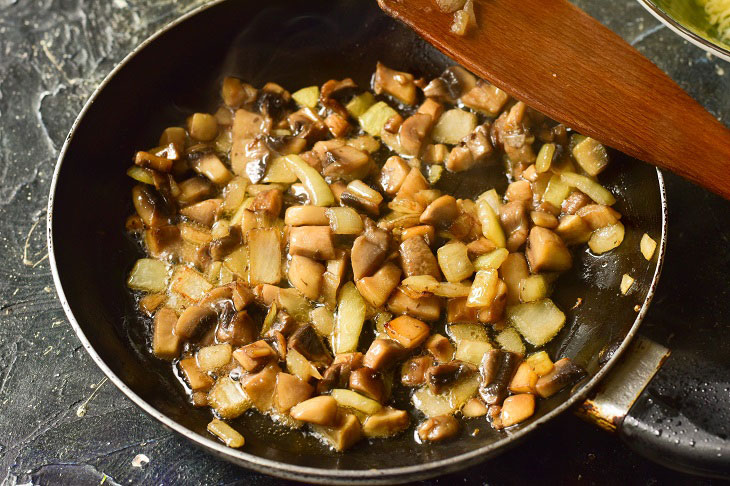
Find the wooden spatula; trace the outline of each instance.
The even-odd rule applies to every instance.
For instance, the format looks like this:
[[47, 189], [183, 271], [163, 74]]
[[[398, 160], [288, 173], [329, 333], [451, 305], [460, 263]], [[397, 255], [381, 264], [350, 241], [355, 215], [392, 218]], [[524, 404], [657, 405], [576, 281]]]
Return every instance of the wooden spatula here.
[[475, 10], [478, 27], [462, 37], [450, 32], [454, 14], [440, 12], [434, 0], [378, 0], [382, 10], [411, 27], [430, 43], [468, 69], [536, 109], [578, 131], [639, 159], [669, 170], [730, 199], [730, 132], [663, 72], [617, 35], [566, 0], [475, 0]]

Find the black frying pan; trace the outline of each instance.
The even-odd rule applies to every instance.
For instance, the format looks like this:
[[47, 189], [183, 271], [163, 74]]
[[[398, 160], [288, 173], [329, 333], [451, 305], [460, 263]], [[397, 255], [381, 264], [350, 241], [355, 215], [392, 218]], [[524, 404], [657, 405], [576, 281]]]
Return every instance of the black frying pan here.
[[[653, 295], [663, 259], [666, 225], [666, 208], [661, 175], [655, 169], [618, 153], [612, 153], [612, 164], [601, 180], [620, 197], [616, 207], [624, 216], [626, 239], [618, 249], [597, 258], [586, 251], [577, 255], [574, 270], [560, 279], [555, 301], [564, 309], [570, 309], [580, 296], [584, 304], [568, 312], [568, 323], [548, 349], [553, 357], [571, 357], [590, 371], [588, 380], [543, 402], [533, 419], [507, 432], [494, 432], [485, 421], [470, 420], [459, 440], [419, 447], [408, 432], [395, 439], [363, 443], [344, 454], [332, 453], [313, 438], [273, 426], [270, 420], [252, 412], [237, 420], [248, 441], [242, 451], [226, 448], [204, 431], [211, 414], [189, 405], [168, 364], [152, 357], [145, 349], [145, 322], [139, 321], [125, 287], [125, 278], [140, 252], [124, 233], [124, 220], [132, 211], [130, 197], [131, 181], [124, 175], [136, 148], [153, 144], [163, 127], [177, 123], [190, 112], [210, 110], [216, 105], [220, 80], [226, 75], [236, 75], [257, 86], [271, 80], [291, 89], [349, 76], [366, 86], [377, 60], [418, 75], [434, 76], [453, 63], [407, 29], [379, 12], [374, 2], [347, 0], [335, 3], [283, 0], [275, 3], [228, 1], [212, 2], [178, 20], [139, 47], [115, 69], [92, 96], [72, 128], [56, 167], [49, 201], [48, 242], [54, 278], [63, 307], [84, 346], [108, 377], [134, 402], [165, 425], [226, 460], [269, 474], [312, 482], [345, 483], [393, 483], [443, 474], [492, 457], [563, 411], [584, 399], [629, 345]], [[494, 186], [501, 192], [507, 184], [495, 169], [461, 184], [443, 187], [470, 196]], [[661, 242], [653, 262], [646, 262], [638, 251], [639, 239], [645, 231]], [[629, 273], [637, 279], [630, 297], [621, 296], [618, 289], [622, 273]], [[479, 427], [476, 437], [469, 433]]]

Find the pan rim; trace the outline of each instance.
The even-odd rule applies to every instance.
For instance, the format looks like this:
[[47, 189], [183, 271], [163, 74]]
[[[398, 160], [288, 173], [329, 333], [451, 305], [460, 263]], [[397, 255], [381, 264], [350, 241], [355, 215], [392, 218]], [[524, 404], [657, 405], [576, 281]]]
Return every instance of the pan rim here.
[[660, 170], [656, 169], [662, 209], [661, 233], [657, 263], [649, 290], [633, 323], [617, 350], [604, 366], [574, 394], [555, 408], [526, 426], [497, 441], [474, 450], [445, 459], [426, 463], [392, 468], [363, 470], [353, 469], [328, 470], [314, 467], [292, 465], [268, 459], [228, 447], [193, 431], [176, 422], [156, 409], [137, 394], [112, 371], [93, 347], [78, 322], [67, 300], [59, 274], [54, 250], [53, 229], [54, 204], [59, 175], [67, 152], [79, 127], [82, 123], [87, 112], [107, 85], [138, 53], [170, 30], [200, 13], [227, 0], [214, 0], [196, 8], [167, 24], [142, 42], [119, 62], [93, 92], [73, 123], [58, 157], [51, 181], [47, 211], [47, 244], [54, 285], [65, 314], [86, 351], [111, 382], [128, 398], [145, 412], [163, 425], [217, 456], [259, 472], [286, 479], [299, 480], [323, 484], [388, 484], [432, 477], [455, 471], [483, 461], [521, 440], [531, 432], [582, 400], [611, 369], [630, 344], [646, 314], [653, 298], [663, 266], [667, 240], [668, 212], [664, 179]]

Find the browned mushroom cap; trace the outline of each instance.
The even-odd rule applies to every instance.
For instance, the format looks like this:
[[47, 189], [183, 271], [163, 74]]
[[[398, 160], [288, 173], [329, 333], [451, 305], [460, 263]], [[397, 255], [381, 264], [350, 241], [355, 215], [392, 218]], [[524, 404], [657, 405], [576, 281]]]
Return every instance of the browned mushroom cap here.
[[430, 390], [434, 393], [439, 394], [445, 389], [453, 385], [462, 379], [475, 373], [476, 369], [467, 363], [456, 361], [450, 361], [452, 362], [432, 366], [428, 368], [425, 374], [425, 380]]
[[348, 145], [344, 145], [327, 151], [322, 159], [323, 167], [323, 175], [330, 177], [346, 180], [363, 179], [367, 177], [375, 167], [374, 163], [368, 153]]
[[407, 162], [399, 156], [390, 156], [381, 169], [380, 175], [378, 179], [378, 183], [385, 193], [393, 197], [399, 190], [404, 181], [408, 175], [411, 169]]
[[442, 229], [448, 228], [459, 215], [459, 210], [455, 197], [448, 195], [443, 195], [429, 204], [421, 215], [419, 219], [421, 223], [435, 226]]
[[379, 373], [368, 367], [362, 367], [351, 372], [349, 380], [349, 388], [362, 394], [379, 402], [383, 402], [386, 395], [386, 388], [382, 377]]
[[[286, 312], [282, 310], [277, 312], [275, 319], [270, 328], [265, 335], [268, 337], [275, 337], [278, 332], [283, 336], [289, 336], [298, 329], [298, 325], [295, 319]], [[282, 349], [285, 354], [285, 345]]]
[[286, 413], [294, 406], [308, 399], [314, 391], [313, 387], [298, 377], [284, 372], [277, 373], [274, 401], [275, 406], [279, 412]]
[[332, 110], [341, 117], [347, 118], [348, 116], [347, 110], [345, 109], [340, 101], [344, 93], [351, 93], [353, 89], [357, 87], [356, 83], [350, 78], [346, 78], [340, 81], [332, 79], [324, 83], [320, 90], [320, 101], [322, 105]]
[[401, 125], [398, 132], [398, 137], [403, 154], [408, 155], [415, 156], [419, 155], [433, 123], [433, 121], [430, 115], [421, 113], [417, 113], [407, 118]]
[[213, 322], [217, 316], [214, 310], [209, 307], [193, 306], [189, 306], [180, 316], [175, 327], [175, 334], [184, 338], [190, 338], [197, 334], [207, 325]]
[[145, 244], [149, 253], [156, 258], [162, 257], [169, 253], [174, 252], [176, 246], [180, 241], [180, 231], [178, 227], [173, 225], [165, 225], [157, 227], [152, 227], [146, 230], [144, 236], [145, 240]]
[[241, 365], [246, 371], [253, 372], [261, 369], [270, 362], [278, 358], [276, 351], [264, 340], [260, 340], [233, 351], [233, 356]]
[[271, 189], [257, 194], [252, 203], [251, 209], [255, 212], [264, 213], [273, 217], [277, 217], [281, 211], [283, 203], [283, 193], [278, 189]]
[[430, 441], [435, 442], [444, 440], [455, 437], [458, 433], [460, 428], [459, 423], [452, 415], [441, 415], [440, 416], [432, 417], [423, 422], [418, 428], [417, 430], [419, 438], [423, 441]]
[[503, 108], [509, 99], [509, 95], [500, 89], [478, 78], [475, 86], [461, 97], [461, 101], [467, 106], [485, 113], [490, 116], [496, 116]]
[[271, 363], [256, 373], [245, 375], [241, 378], [241, 385], [249, 398], [257, 409], [263, 412], [268, 411], [272, 408], [276, 386], [277, 376], [280, 372], [279, 367], [275, 364]]
[[549, 229], [536, 226], [530, 230], [526, 256], [532, 272], [537, 273], [545, 271], [564, 271], [569, 269], [572, 265], [572, 258], [569, 251], [560, 237]]
[[404, 240], [399, 247], [400, 259], [404, 274], [408, 277], [426, 275], [433, 276], [436, 280], [441, 280], [441, 274], [439, 266], [435, 256], [428, 245], [422, 237], [415, 237]]
[[209, 252], [214, 261], [220, 261], [242, 244], [242, 235], [240, 226], [230, 226], [228, 235], [218, 239], [214, 239], [209, 246]]
[[188, 219], [203, 225], [203, 226], [210, 227], [215, 222], [215, 218], [221, 205], [222, 201], [221, 199], [208, 199], [200, 202], [195, 203], [181, 209], [180, 213]]
[[409, 73], [393, 70], [378, 62], [376, 66], [376, 71], [373, 80], [373, 88], [376, 94], [385, 92], [393, 96], [405, 104], [411, 105], [416, 102], [416, 92], [413, 75]]
[[317, 393], [325, 393], [332, 389], [339, 388], [347, 388], [349, 384], [349, 379], [352, 371], [350, 363], [340, 362], [331, 364], [325, 371], [323, 374], [323, 378], [317, 384]]
[[363, 363], [366, 366], [377, 371], [381, 371], [389, 368], [396, 364], [396, 362], [406, 356], [407, 350], [397, 342], [389, 339], [374, 339], [365, 355]]
[[157, 227], [169, 224], [170, 213], [169, 208], [165, 205], [159, 192], [147, 185], [139, 184], [132, 189], [132, 197], [134, 206], [137, 213], [145, 224], [149, 227]]
[[365, 223], [365, 232], [354, 240], [351, 252], [351, 263], [355, 280], [371, 275], [378, 269], [387, 256], [390, 244], [390, 234], [376, 226], [369, 218]]
[[296, 137], [304, 139], [307, 143], [311, 143], [319, 141], [327, 136], [327, 128], [319, 115], [310, 108], [303, 108], [287, 116], [287, 121], [290, 129]]
[[237, 312], [228, 322], [220, 322], [216, 331], [216, 339], [220, 342], [227, 342], [234, 346], [242, 346], [252, 342], [256, 338], [258, 331], [257, 327], [253, 320], [245, 310]]
[[479, 389], [479, 394], [487, 405], [501, 404], [508, 393], [508, 386], [520, 360], [520, 358], [516, 353], [495, 349], [487, 352], [481, 362], [480, 369], [483, 378], [483, 382]]
[[537, 392], [541, 397], [546, 398], [553, 395], [563, 388], [576, 382], [587, 375], [583, 368], [576, 364], [569, 358], [563, 358], [554, 363], [554, 368], [546, 375], [539, 378], [535, 387]]
[[444, 71], [441, 75], [430, 82], [424, 89], [424, 93], [427, 97], [431, 97], [448, 101], [453, 103], [463, 95], [471, 90], [476, 84], [477, 78], [466, 70], [460, 66], [451, 66]]
[[363, 424], [363, 434], [369, 438], [381, 438], [390, 437], [399, 433], [408, 428], [410, 421], [407, 411], [395, 409], [391, 407], [384, 407], [375, 414], [368, 416]]
[[330, 260], [336, 258], [331, 229], [327, 226], [302, 226], [291, 228], [289, 234], [289, 251], [290, 255], [298, 255], [320, 260]]
[[416, 356], [405, 361], [401, 368], [401, 383], [406, 386], [419, 386], [426, 383], [425, 376], [427, 369], [432, 366], [434, 362], [432, 356]]
[[311, 325], [305, 325], [297, 330], [289, 339], [288, 346], [297, 351], [310, 361], [319, 366], [327, 366], [332, 362], [332, 358], [323, 343], [320, 337]]
[[438, 362], [445, 363], [451, 361], [454, 354], [454, 347], [448, 338], [440, 334], [432, 334], [427, 340], [425, 344], [426, 349]]
[[291, 417], [297, 420], [318, 425], [323, 425], [327, 426], [332, 425], [336, 422], [338, 410], [337, 403], [335, 399], [328, 395], [324, 395], [311, 398], [295, 405], [291, 408], [290, 413]]
[[406, 315], [401, 315], [385, 324], [385, 330], [390, 337], [398, 342], [407, 349], [413, 349], [421, 345], [426, 339], [430, 333], [430, 329], [428, 325], [422, 321]]
[[526, 242], [528, 235], [529, 222], [524, 202], [520, 201], [515, 201], [503, 205], [500, 209], [500, 221], [506, 233], [508, 234], [507, 247], [510, 252], [515, 252]]
[[434, 321], [439, 319], [441, 310], [441, 302], [439, 297], [431, 295], [427, 295], [414, 298], [404, 291], [403, 287], [399, 287], [392, 294], [387, 303], [388, 310], [396, 314], [407, 314], [425, 321]]
[[202, 177], [196, 176], [178, 183], [178, 187], [180, 190], [180, 194], [177, 198], [180, 204], [188, 204], [197, 202], [207, 198], [214, 192], [214, 185], [207, 179]]

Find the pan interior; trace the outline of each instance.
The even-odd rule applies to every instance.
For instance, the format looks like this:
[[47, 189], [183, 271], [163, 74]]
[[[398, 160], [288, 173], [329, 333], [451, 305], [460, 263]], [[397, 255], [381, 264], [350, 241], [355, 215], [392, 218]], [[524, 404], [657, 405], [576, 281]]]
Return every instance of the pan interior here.
[[[219, 82], [225, 74], [238, 76], [257, 86], [272, 80], [292, 90], [334, 78], [351, 77], [365, 87], [378, 59], [389, 66], [427, 77], [436, 75], [452, 62], [402, 26], [380, 13], [374, 2], [344, 1], [334, 4], [282, 0], [273, 6], [266, 2], [222, 2], [177, 25], [140, 51], [110, 80], [88, 110], [73, 136], [58, 174], [51, 230], [60, 283], [78, 324], [104, 363], [135, 393], [169, 418], [204, 436], [210, 412], [190, 406], [169, 365], [150, 356], [146, 349], [144, 328], [150, 324], [138, 321], [125, 287], [126, 275], [141, 252], [124, 233], [124, 219], [132, 212], [130, 193], [132, 182], [124, 175], [136, 148], [153, 145], [163, 127], [177, 123], [191, 112], [211, 110], [217, 102]], [[580, 298], [583, 304], [568, 312], [568, 325], [548, 347], [552, 357], [571, 356], [594, 374], [599, 368], [597, 353], [623, 341], [637, 316], [634, 306], [643, 302], [651, 286], [656, 264], [645, 261], [639, 251], [639, 240], [645, 231], [657, 240], [661, 239], [662, 205], [656, 170], [619, 153], [613, 153], [610, 169], [600, 179], [620, 197], [616, 207], [624, 216], [626, 239], [618, 249], [598, 258], [585, 251], [577, 254], [574, 270], [560, 278], [554, 299], [566, 311]], [[246, 436], [245, 452], [284, 463], [330, 470], [343, 469], [368, 470], [415, 465], [449, 458], [481, 448], [509, 434], [494, 432], [484, 419], [468, 421], [460, 440], [425, 446], [415, 445], [411, 432], [387, 441], [364, 442], [345, 454], [333, 454], [313, 438], [279, 428], [257, 413], [248, 413], [235, 424]], [[502, 193], [507, 183], [496, 168], [471, 178], [468, 187], [460, 186], [457, 191], [473, 195], [494, 186]], [[541, 403], [537, 417], [546, 414], [569, 397], [569, 389]], [[629, 296], [621, 296], [618, 287], [623, 273], [629, 273], [637, 280]]]

